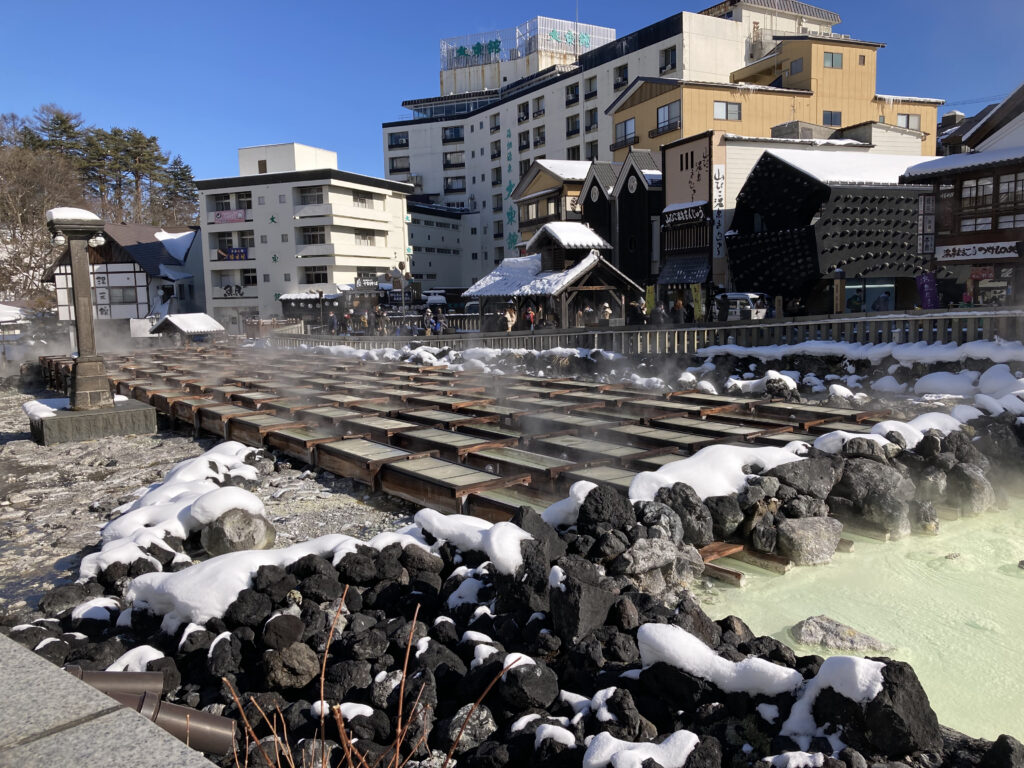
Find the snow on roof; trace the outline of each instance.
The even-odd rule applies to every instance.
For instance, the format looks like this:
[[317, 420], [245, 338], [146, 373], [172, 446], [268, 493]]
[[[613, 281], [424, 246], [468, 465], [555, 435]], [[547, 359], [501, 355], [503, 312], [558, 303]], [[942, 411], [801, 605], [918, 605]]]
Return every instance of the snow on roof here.
[[643, 170], [642, 173], [646, 180], [650, 183], [660, 183], [662, 179], [662, 172], [657, 170]]
[[875, 99], [884, 101], [890, 104], [903, 102], [912, 103], [944, 104], [946, 100], [936, 98], [907, 96], [903, 96], [876, 94]]
[[177, 233], [170, 233], [163, 230], [160, 230], [154, 233], [154, 236], [172, 256], [180, 262], [184, 263], [188, 251], [197, 232], [192, 231]]
[[982, 165], [1018, 160], [1024, 158], [1024, 147], [1012, 147], [1003, 149], [972, 153], [965, 153], [946, 156], [917, 164], [906, 169], [904, 176], [908, 178], [923, 176], [929, 176]]
[[20, 308], [4, 304], [0, 304], [0, 322], [17, 322], [30, 316], [31, 314]]
[[765, 152], [824, 183], [877, 184], [898, 184], [901, 176], [907, 169], [920, 161], [920, 156], [907, 155], [851, 154], [829, 151], [772, 149]]
[[526, 245], [528, 251], [534, 250], [545, 234], [550, 237], [561, 247], [569, 249], [588, 249], [611, 250], [611, 245], [586, 225], [580, 222], [550, 222], [541, 227]]
[[738, 134], [726, 133], [722, 137], [728, 141], [763, 142], [823, 146], [844, 146], [871, 147], [869, 143], [859, 141], [851, 139], [812, 139], [767, 137], [747, 136]]
[[541, 166], [556, 176], [564, 180], [583, 181], [590, 169], [591, 161], [584, 161], [562, 160], [542, 158], [535, 161]]
[[193, 274], [183, 269], [164, 264], [159, 265], [159, 276], [175, 282], [194, 278]]
[[520, 197], [516, 198], [515, 202], [519, 203], [546, 196], [559, 191], [563, 188], [560, 187], [551, 187]]
[[595, 250], [570, 269], [562, 271], [541, 272], [541, 255], [537, 254], [505, 259], [490, 273], [479, 280], [462, 294], [464, 297], [479, 296], [519, 296], [556, 295], [576, 280], [578, 276], [592, 268], [600, 258]]
[[183, 314], [171, 314], [167, 315], [151, 329], [150, 333], [159, 333], [174, 329], [186, 334], [202, 334], [226, 331], [221, 324], [205, 313], [185, 313]]
[[707, 200], [698, 200], [693, 202], [683, 203], [676, 203], [668, 205], [663, 209], [662, 213], [668, 213], [707, 205]]
[[71, 207], [58, 207], [46, 211], [45, 216], [47, 222], [53, 221], [57, 222], [70, 221], [74, 222], [83, 221], [94, 221], [99, 222], [100, 218], [93, 212], [83, 209]]

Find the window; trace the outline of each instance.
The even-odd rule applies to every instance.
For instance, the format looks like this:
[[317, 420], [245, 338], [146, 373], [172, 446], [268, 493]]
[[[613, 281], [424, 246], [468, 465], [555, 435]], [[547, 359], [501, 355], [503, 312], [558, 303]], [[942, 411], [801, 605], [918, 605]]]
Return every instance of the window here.
[[531, 162], [528, 158], [523, 160], [519, 161], [519, 176], [522, 177], [528, 172]]
[[459, 176], [457, 177], [446, 177], [444, 181], [444, 189], [446, 193], [458, 193], [465, 192], [466, 188], [465, 176]]
[[491, 169], [491, 186], [499, 186], [502, 182], [502, 170], [500, 166]]
[[326, 236], [325, 227], [321, 226], [303, 227], [299, 228], [299, 243], [302, 245], [314, 245], [326, 243]]
[[267, 161], [264, 159], [262, 159], [257, 161], [258, 174], [263, 174], [267, 173]]
[[247, 191], [248, 192], [239, 192], [237, 195], [237, 202], [236, 204], [238, 209], [248, 210], [252, 210], [252, 193]]
[[921, 130], [921, 116], [918, 114], [909, 114], [899, 113], [897, 116], [897, 126], [903, 128], [919, 131]]
[[490, 155], [491, 159], [496, 159], [500, 157], [501, 153], [501, 142], [502, 141], [498, 140], [491, 143], [490, 148]]
[[279, 204], [285, 204], [287, 201], [287, 196], [284, 194], [279, 194]]
[[323, 204], [324, 200], [323, 193], [323, 187], [319, 186], [313, 186], [311, 187], [303, 187], [298, 189], [298, 199], [299, 205], [306, 205]]
[[546, 135], [544, 126], [536, 126], [533, 131], [533, 146], [535, 147], [544, 146], [546, 139]]
[[367, 230], [357, 229], [355, 232], [355, 241], [357, 245], [364, 246], [375, 246], [375, 234], [373, 230]]
[[833, 111], [825, 110], [823, 112], [822, 125], [829, 126], [842, 126], [842, 113], [839, 111]]
[[962, 182], [961, 191], [961, 208], [971, 208], [975, 206], [977, 194], [977, 182], [974, 180], [966, 180]]
[[464, 130], [462, 126], [447, 126], [442, 129], [442, 143], [459, 142], [464, 141]]
[[594, 108], [586, 111], [585, 116], [585, 129], [587, 133], [597, 129], [598, 123], [598, 110]]
[[393, 132], [388, 135], [388, 148], [391, 149], [409, 147], [409, 139], [407, 130], [402, 132]]
[[260, 243], [263, 244], [267, 244], [268, 242], [268, 236], [264, 234], [260, 235]]
[[241, 269], [241, 281], [243, 286], [256, 286], [258, 281], [256, 269]]
[[500, 114], [492, 114], [489, 119], [490, 132], [492, 133], [496, 132], [500, 130]]
[[803, 72], [803, 59], [799, 58], [794, 60], [790, 63], [789, 72], [789, 76], [794, 76]]
[[1024, 172], [1015, 175], [999, 176], [999, 191], [998, 202], [1002, 204], [1016, 202], [1024, 202]]
[[244, 230], [238, 232], [239, 238], [239, 247], [251, 248], [255, 246], [255, 238], [253, 230]]
[[579, 83], [575, 83], [565, 87], [565, 103], [567, 107], [578, 102], [579, 100]]
[[261, 205], [259, 206], [265, 205], [265, 200], [264, 196], [258, 196], [257, 201], [257, 205]]
[[529, 102], [524, 102], [517, 105], [517, 117], [519, 124], [529, 119]]
[[470, 235], [476, 235], [477, 233], [477, 228], [475, 227], [471, 227]]
[[289, 273], [284, 273], [283, 276], [283, 282], [288, 283], [292, 282], [291, 281], [291, 274]]
[[281, 242], [283, 243], [287, 243], [288, 241], [288, 234], [286, 233], [282, 233], [281, 238]]
[[613, 151], [638, 142], [637, 137], [635, 135], [635, 118], [630, 118], [615, 125], [614, 140], [612, 147]]
[[545, 114], [545, 101], [543, 96], [539, 96], [533, 100], [533, 117], [539, 117]]
[[1012, 215], [1000, 216], [998, 220], [998, 229], [1024, 228], [1024, 214], [1018, 214], [1016, 215]]
[[301, 282], [309, 284], [326, 284], [328, 281], [328, 271], [326, 266], [312, 266], [302, 268], [301, 273]]
[[733, 102], [715, 101], [713, 106], [714, 112], [713, 117], [717, 120], [731, 120], [738, 121], [742, 119], [742, 107], [741, 103]]
[[962, 218], [960, 224], [960, 232], [970, 232], [991, 230], [992, 226], [992, 217], [978, 217], [976, 218]]
[[674, 46], [669, 48], [663, 49], [659, 52], [659, 74], [668, 71], [676, 69], [676, 49]]
[[389, 157], [389, 172], [395, 173], [406, 172], [410, 171], [410, 160], [409, 156]]
[[234, 247], [233, 232], [220, 232], [215, 235], [216, 241], [216, 247], [218, 250], [222, 250]]
[[576, 135], [580, 133], [580, 122], [579, 115], [573, 115], [566, 117], [566, 136], [568, 137]]
[[213, 196], [213, 211], [223, 211], [231, 209], [230, 194], [218, 194]]
[[476, 252], [472, 252], [471, 255], [471, 260], [478, 260], [478, 253]]
[[624, 87], [628, 81], [628, 65], [622, 65], [614, 69], [614, 88], [617, 89]]
[[585, 146], [585, 160], [589, 161], [598, 160], [598, 141], [590, 141]]
[[659, 132], [665, 132], [678, 128], [680, 124], [680, 101], [677, 100], [666, 105], [659, 107], [657, 111], [657, 127]]
[[862, 54], [858, 56], [858, 63], [861, 67], [862, 66], [866, 65], [866, 55]]
[[566, 148], [566, 160], [580, 160], [580, 156], [581, 154], [579, 145], [571, 146]]
[[518, 150], [523, 151], [529, 149], [530, 144], [529, 133], [528, 131], [523, 131], [518, 134]]
[[588, 100], [597, 96], [597, 79], [595, 75], [584, 79], [584, 98]]
[[270, 282], [270, 274], [268, 273], [263, 273], [262, 276], [262, 280], [265, 284]]
[[445, 152], [443, 156], [443, 166], [445, 169], [465, 167], [464, 152], [462, 151], [458, 151], [454, 152]]
[[990, 207], [993, 203], [993, 177], [985, 177], [977, 180], [977, 205], [980, 207]]
[[492, 212], [497, 212], [502, 210], [503, 206], [502, 196], [499, 192], [499, 194], [492, 195]]
[[[138, 302], [136, 287], [110, 287], [108, 290], [110, 304], [134, 304]], [[93, 300], [95, 304], [96, 299], [94, 290]]]
[[843, 69], [843, 53], [828, 52], [824, 52], [824, 67], [826, 68]]

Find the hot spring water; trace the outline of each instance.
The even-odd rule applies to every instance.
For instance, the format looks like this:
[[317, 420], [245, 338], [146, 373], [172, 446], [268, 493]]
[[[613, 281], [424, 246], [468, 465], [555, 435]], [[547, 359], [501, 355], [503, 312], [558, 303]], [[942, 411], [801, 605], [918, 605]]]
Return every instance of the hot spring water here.
[[895, 647], [887, 656], [909, 662], [917, 672], [941, 723], [975, 737], [993, 739], [1003, 732], [1024, 740], [1024, 570], [1017, 566], [1024, 557], [1024, 501], [1017, 500], [1010, 510], [952, 522], [942, 521], [939, 536], [915, 535], [900, 541], [888, 543], [844, 533], [856, 542], [854, 553], [838, 554], [828, 566], [794, 569], [782, 577], [730, 560], [727, 564], [747, 574], [747, 587], [737, 588], [719, 585], [696, 590], [706, 611], [716, 619], [732, 614], [741, 617], [757, 635], [770, 635], [790, 645], [799, 654], [832, 655], [820, 649], [797, 645], [789, 633], [789, 627], [807, 617], [824, 614]]

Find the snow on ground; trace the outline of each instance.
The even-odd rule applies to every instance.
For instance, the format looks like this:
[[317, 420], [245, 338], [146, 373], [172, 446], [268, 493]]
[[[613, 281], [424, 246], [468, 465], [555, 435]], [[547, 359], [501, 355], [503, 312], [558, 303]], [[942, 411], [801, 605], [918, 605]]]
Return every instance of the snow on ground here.
[[1014, 361], [1024, 361], [1024, 342], [998, 339], [991, 341], [974, 341], [958, 345], [954, 342], [930, 344], [926, 342], [867, 344], [851, 342], [821, 341], [806, 341], [788, 345], [771, 345], [756, 347], [745, 347], [737, 345], [719, 345], [703, 347], [696, 351], [697, 355], [709, 359], [716, 356], [729, 355], [740, 357], [751, 357], [765, 362], [797, 355], [807, 355], [823, 357], [839, 357], [851, 360], [867, 360], [873, 364], [878, 364], [890, 356], [903, 365], [938, 363], [963, 362], [969, 359], [990, 361], [994, 363], [1006, 363]]

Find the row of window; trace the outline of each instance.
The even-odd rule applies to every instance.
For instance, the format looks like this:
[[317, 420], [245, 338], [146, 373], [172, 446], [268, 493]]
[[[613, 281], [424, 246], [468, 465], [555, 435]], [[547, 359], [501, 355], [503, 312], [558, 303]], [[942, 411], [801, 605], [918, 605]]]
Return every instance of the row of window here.
[[[213, 211], [240, 210], [251, 210], [253, 206], [253, 200], [251, 191], [235, 193], [234, 205], [229, 193], [216, 194], [212, 196]], [[313, 186], [311, 187], [301, 187], [296, 189], [294, 195], [298, 205], [324, 204], [324, 186]], [[370, 193], [354, 190], [351, 193], [352, 206], [372, 209], [374, 205], [374, 196]], [[278, 194], [278, 204], [287, 204], [287, 194]], [[265, 196], [257, 196], [257, 205], [265, 205]]]
[[[965, 232], [985, 231], [993, 229], [993, 216], [986, 216], [984, 217], [965, 217], [960, 219], [960, 231]], [[1017, 214], [1013, 215], [1004, 215], [996, 217], [996, 227], [999, 229], [1015, 229], [1024, 228], [1024, 214]]]
[[[236, 232], [222, 232], [214, 234], [216, 249], [221, 250], [235, 247], [250, 248], [255, 247], [255, 238], [253, 230], [244, 230]], [[314, 226], [312, 227], [300, 227], [296, 229], [297, 243], [303, 245], [325, 244], [327, 240], [326, 226]], [[376, 246], [376, 233], [372, 230], [355, 229], [354, 233], [355, 243], [359, 245]], [[286, 243], [290, 240], [288, 233], [281, 233], [281, 243]], [[268, 235], [260, 235], [260, 244], [268, 244]]]
[[461, 226], [457, 223], [451, 223], [443, 221], [436, 221], [429, 219], [421, 219], [413, 216], [410, 223], [430, 227], [435, 227], [439, 229], [449, 229], [458, 230]]
[[[993, 194], [995, 186], [994, 177], [989, 176], [976, 179], [964, 180], [961, 185], [961, 208], [989, 207], [993, 205]], [[1003, 205], [1017, 203], [1024, 203], [1024, 172], [1020, 173], [1002, 175], [998, 177], [998, 194], [995, 200], [998, 205]]]

